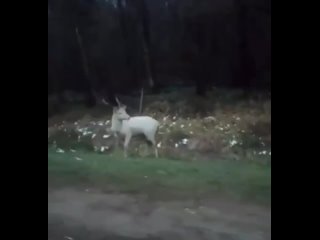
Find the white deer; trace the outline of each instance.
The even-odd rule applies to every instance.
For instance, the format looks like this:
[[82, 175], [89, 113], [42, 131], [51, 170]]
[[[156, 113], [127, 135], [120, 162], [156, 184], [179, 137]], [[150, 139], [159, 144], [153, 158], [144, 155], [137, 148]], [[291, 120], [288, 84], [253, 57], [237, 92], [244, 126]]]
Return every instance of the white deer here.
[[[159, 122], [153, 118], [148, 116], [137, 116], [131, 117], [127, 114], [126, 110], [126, 106], [120, 103], [120, 101], [116, 98], [117, 104], [118, 102], [118, 107], [113, 107], [113, 113], [111, 123], [111, 130], [116, 139], [117, 143], [119, 135], [125, 136], [124, 147], [124, 156], [127, 157], [127, 152], [130, 141], [133, 136], [140, 135], [144, 135], [147, 141], [151, 142], [154, 149], [154, 153], [156, 158], [158, 158], [158, 152], [155, 137], [159, 126]], [[103, 98], [103, 104], [108, 104]]]

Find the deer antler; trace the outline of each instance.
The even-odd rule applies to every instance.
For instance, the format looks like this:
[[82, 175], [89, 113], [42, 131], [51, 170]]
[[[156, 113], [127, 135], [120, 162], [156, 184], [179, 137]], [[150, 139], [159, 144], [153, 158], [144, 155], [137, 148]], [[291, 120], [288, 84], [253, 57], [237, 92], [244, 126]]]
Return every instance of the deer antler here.
[[102, 99], [102, 103], [106, 105], [110, 105], [109, 104], [103, 97]]
[[118, 98], [116, 96], [115, 98], [116, 102], [117, 102], [119, 107], [122, 105]]

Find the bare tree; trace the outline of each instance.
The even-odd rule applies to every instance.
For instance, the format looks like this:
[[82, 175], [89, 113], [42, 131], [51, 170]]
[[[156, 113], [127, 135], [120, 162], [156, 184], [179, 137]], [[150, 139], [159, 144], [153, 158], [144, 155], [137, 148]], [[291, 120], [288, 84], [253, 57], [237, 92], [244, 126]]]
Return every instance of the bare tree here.
[[130, 38], [128, 29], [125, 4], [124, 5], [124, 0], [117, 0], [117, 5], [119, 18], [122, 35], [124, 43], [125, 51], [126, 66], [130, 75], [131, 80], [135, 83], [137, 83], [138, 78], [137, 74], [137, 71], [134, 65], [134, 60], [132, 56], [132, 52], [133, 52], [130, 46]]
[[255, 69], [253, 56], [252, 56], [248, 41], [248, 35], [249, 31], [248, 26], [248, 7], [243, 0], [236, 0], [235, 3], [235, 7], [237, 18], [238, 27], [237, 25], [238, 33], [238, 61], [234, 79], [234, 87], [251, 87], [254, 76]]
[[153, 69], [152, 55], [151, 51], [150, 30], [150, 26], [148, 9], [145, 0], [134, 0], [134, 3], [137, 10], [138, 16], [139, 22], [138, 20], [139, 27], [138, 27], [142, 44], [144, 60], [145, 69], [145, 73], [147, 80], [148, 86], [153, 90], [156, 86], [155, 77], [155, 73]]

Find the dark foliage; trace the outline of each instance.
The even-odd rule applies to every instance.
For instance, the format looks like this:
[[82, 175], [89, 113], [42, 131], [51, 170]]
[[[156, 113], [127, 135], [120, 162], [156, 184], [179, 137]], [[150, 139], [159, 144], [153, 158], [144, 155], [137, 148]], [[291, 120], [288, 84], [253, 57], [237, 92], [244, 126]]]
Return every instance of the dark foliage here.
[[187, 85], [194, 84], [197, 95], [205, 95], [207, 89], [213, 85], [217, 86], [243, 88], [261, 88], [269, 91], [271, 80], [271, 19], [270, 0], [159, 0], [48, 0], [48, 94], [55, 94], [63, 102], [63, 91], [70, 90], [85, 93], [88, 105], [95, 105], [94, 91], [103, 94], [113, 102], [114, 93], [126, 93], [142, 88], [158, 91], [164, 86], [180, 84]]

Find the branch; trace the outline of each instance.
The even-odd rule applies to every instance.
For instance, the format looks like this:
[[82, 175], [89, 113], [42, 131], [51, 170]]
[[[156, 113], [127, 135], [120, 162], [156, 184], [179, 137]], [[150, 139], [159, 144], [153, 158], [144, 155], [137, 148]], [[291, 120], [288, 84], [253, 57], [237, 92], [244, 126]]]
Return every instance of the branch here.
[[140, 103], [139, 106], [139, 114], [143, 113], [142, 112], [143, 104], [143, 98], [144, 92], [142, 87], [141, 89]]

